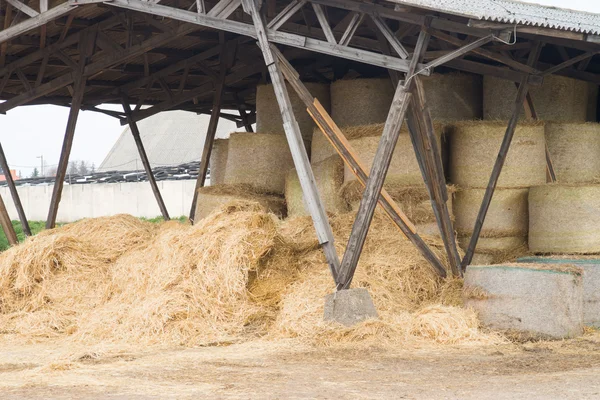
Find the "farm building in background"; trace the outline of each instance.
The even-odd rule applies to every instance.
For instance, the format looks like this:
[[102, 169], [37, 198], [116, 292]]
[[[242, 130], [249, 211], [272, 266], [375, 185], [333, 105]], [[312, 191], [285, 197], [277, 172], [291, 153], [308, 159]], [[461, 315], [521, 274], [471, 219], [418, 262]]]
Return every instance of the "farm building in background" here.
[[[152, 167], [172, 166], [199, 161], [206, 134], [206, 130], [209, 120], [209, 116], [183, 111], [169, 111], [149, 117], [138, 124], [142, 141]], [[144, 168], [129, 126], [122, 133], [99, 167], [98, 172], [115, 171], [138, 171]], [[235, 123], [223, 119], [219, 124], [216, 134], [217, 138], [227, 138], [230, 133], [239, 129]]]

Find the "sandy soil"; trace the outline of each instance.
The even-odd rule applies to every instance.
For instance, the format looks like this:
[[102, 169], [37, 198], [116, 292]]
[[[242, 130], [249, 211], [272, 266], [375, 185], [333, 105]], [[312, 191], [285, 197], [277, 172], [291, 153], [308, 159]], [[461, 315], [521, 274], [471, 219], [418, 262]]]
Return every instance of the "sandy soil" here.
[[22, 344], [6, 341], [0, 342], [0, 399], [129, 399], [268, 398], [326, 398], [473, 399], [543, 399], [554, 398], [569, 399], [600, 398], [600, 333], [593, 333], [574, 340], [477, 347], [431, 347], [406, 349], [359, 346], [327, 348], [316, 348], [293, 341], [269, 342], [259, 341], [222, 347], [176, 349], [116, 347], [88, 348], [65, 343]]

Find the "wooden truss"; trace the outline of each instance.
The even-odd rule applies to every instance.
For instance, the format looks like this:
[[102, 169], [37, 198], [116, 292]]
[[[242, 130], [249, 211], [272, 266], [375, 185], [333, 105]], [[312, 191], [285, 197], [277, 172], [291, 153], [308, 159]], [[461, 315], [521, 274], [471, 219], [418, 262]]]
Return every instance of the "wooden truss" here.
[[[0, 98], [0, 114], [22, 105], [48, 103], [71, 107], [46, 227], [54, 227], [79, 109], [92, 110], [110, 115], [129, 125], [163, 218], [169, 217], [145, 153], [137, 122], [165, 110], [182, 109], [211, 115], [195, 189], [204, 186], [219, 117], [231, 119], [250, 132], [254, 118], [253, 87], [270, 76], [284, 123], [285, 132], [307, 206], [338, 290], [350, 287], [377, 203], [442, 278], [447, 274], [443, 263], [417, 233], [414, 225], [385, 190], [384, 182], [402, 124], [406, 122], [444, 243], [451, 274], [459, 276], [472, 258], [522, 107], [531, 118], [537, 117], [527, 87], [541, 84], [546, 75], [558, 74], [600, 84], [599, 76], [590, 71], [591, 59], [600, 52], [600, 39], [594, 36], [575, 37], [573, 33], [466, 20], [386, 4], [353, 0], [294, 0], [281, 4], [273, 0], [173, 0], [155, 1], [133, 0], [72, 0], [49, 9], [47, 0], [40, 0], [39, 9], [18, 0], [7, 0], [4, 27], [0, 32]], [[519, 84], [513, 112], [482, 203], [466, 257], [459, 259], [454, 231], [447, 204], [448, 197], [439, 149], [421, 78], [440, 66], [497, 77]], [[335, 122], [301, 82], [302, 73], [327, 80], [319, 66], [330, 68], [334, 78], [344, 75], [349, 64], [388, 69], [396, 91], [371, 170], [367, 171]], [[353, 228], [341, 261], [335, 249], [333, 235], [316, 185], [284, 80], [302, 100], [312, 118], [365, 188]], [[551, 64], [539, 60], [543, 42], [561, 55], [562, 62]], [[40, 30], [33, 50], [21, 54], [16, 49], [26, 40], [22, 33]], [[13, 181], [8, 182], [20, 218], [26, 227], [26, 219]], [[93, 10], [98, 12], [95, 20], [78, 20], [79, 9]], [[101, 109], [102, 102], [122, 104], [123, 113]], [[506, 44], [514, 30], [530, 40]], [[0, 221], [5, 227], [8, 216], [0, 203]], [[7, 171], [9, 166], [0, 147], [0, 166]], [[197, 199], [195, 194], [189, 216], [193, 222]], [[547, 158], [549, 177], [555, 178], [549, 154]], [[179, 41], [191, 44], [173, 48], [167, 47]], [[185, 50], [199, 42], [201, 47]], [[300, 61], [311, 59], [310, 67]], [[20, 20], [11, 14], [17, 9]]]

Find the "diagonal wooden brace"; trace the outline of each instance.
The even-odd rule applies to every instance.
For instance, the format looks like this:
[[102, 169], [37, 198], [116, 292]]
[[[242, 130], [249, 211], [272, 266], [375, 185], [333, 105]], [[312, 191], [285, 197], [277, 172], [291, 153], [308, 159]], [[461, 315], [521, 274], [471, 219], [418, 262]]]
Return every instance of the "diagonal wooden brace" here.
[[[300, 80], [297, 72], [273, 44], [271, 45], [272, 51], [277, 57], [281, 69], [287, 80], [294, 89], [307, 108], [307, 110], [326, 137], [355, 175], [360, 183], [365, 186], [369, 176], [366, 169], [342, 132], [317, 99], [312, 96], [306, 87]], [[445, 277], [446, 271], [442, 263], [428, 246], [416, 232], [415, 226], [402, 211], [383, 187], [378, 200], [380, 205], [388, 216], [406, 237], [412, 242], [422, 255], [433, 267], [440, 276]]]

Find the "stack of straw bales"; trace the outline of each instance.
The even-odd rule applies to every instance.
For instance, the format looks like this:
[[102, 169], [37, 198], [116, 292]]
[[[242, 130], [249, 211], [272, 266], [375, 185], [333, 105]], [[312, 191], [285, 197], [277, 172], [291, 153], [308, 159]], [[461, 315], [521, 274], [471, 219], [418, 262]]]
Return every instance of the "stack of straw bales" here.
[[196, 215], [196, 219], [204, 217], [223, 204], [235, 200], [250, 200], [258, 202], [276, 214], [285, 216], [285, 209], [283, 199], [286, 174], [294, 165], [287, 141], [286, 136], [275, 134], [249, 133], [232, 133], [227, 141], [218, 141], [211, 157], [214, 170], [211, 177], [216, 185], [199, 189]]
[[600, 144], [600, 124], [596, 123], [574, 122], [550, 122], [545, 124], [545, 132], [547, 145], [558, 182], [572, 184], [596, 182], [600, 177]]
[[[498, 262], [525, 248], [528, 231], [528, 187], [546, 183], [544, 124], [537, 123], [520, 123], [517, 128], [482, 229], [477, 247], [478, 257], [474, 262], [484, 264]], [[476, 220], [477, 216], [506, 128], [506, 123], [497, 121], [464, 121], [452, 125], [450, 139], [450, 177], [452, 182], [461, 188], [455, 195], [454, 210], [456, 218], [455, 225], [461, 246], [467, 248]]]
[[[278, 134], [285, 135], [280, 109], [273, 88], [271, 84], [257, 86], [256, 99], [256, 132]], [[312, 118], [308, 113], [304, 104], [291, 87], [287, 83], [287, 89], [289, 94], [293, 112], [296, 118], [305, 142], [309, 144], [312, 138], [312, 134], [315, 124]], [[305, 83], [305, 85], [313, 96], [317, 98], [324, 108], [329, 111], [330, 107], [330, 92], [328, 84], [314, 83]]]
[[[589, 120], [595, 120], [595, 104], [597, 100], [597, 86], [589, 84], [583, 81], [556, 75], [545, 76], [542, 86], [530, 86], [529, 90], [539, 118], [547, 121], [582, 122]], [[483, 80], [483, 111], [485, 119], [494, 120], [500, 119], [505, 120], [510, 118], [512, 112], [517, 89], [515, 85], [508, 81], [486, 75]], [[520, 115], [524, 119], [524, 110]]]
[[436, 73], [429, 76], [422, 76], [422, 80], [429, 109], [432, 119], [436, 121], [455, 121], [481, 119], [483, 113], [482, 102], [482, 90], [483, 80], [481, 76], [473, 74], [454, 72], [455, 73], [440, 74]]
[[598, 182], [600, 175], [600, 162], [597, 155], [600, 150], [600, 124], [577, 122], [554, 122], [546, 124], [546, 136], [547, 144], [557, 178], [557, 183], [532, 188], [529, 195], [530, 211], [529, 240], [531, 251], [538, 253], [583, 254], [600, 252], [600, 231], [598, 227], [598, 197], [600, 193]]
[[215, 139], [213, 145], [210, 158], [210, 181], [211, 185], [219, 185], [224, 183], [227, 162], [228, 152], [228, 139]]

